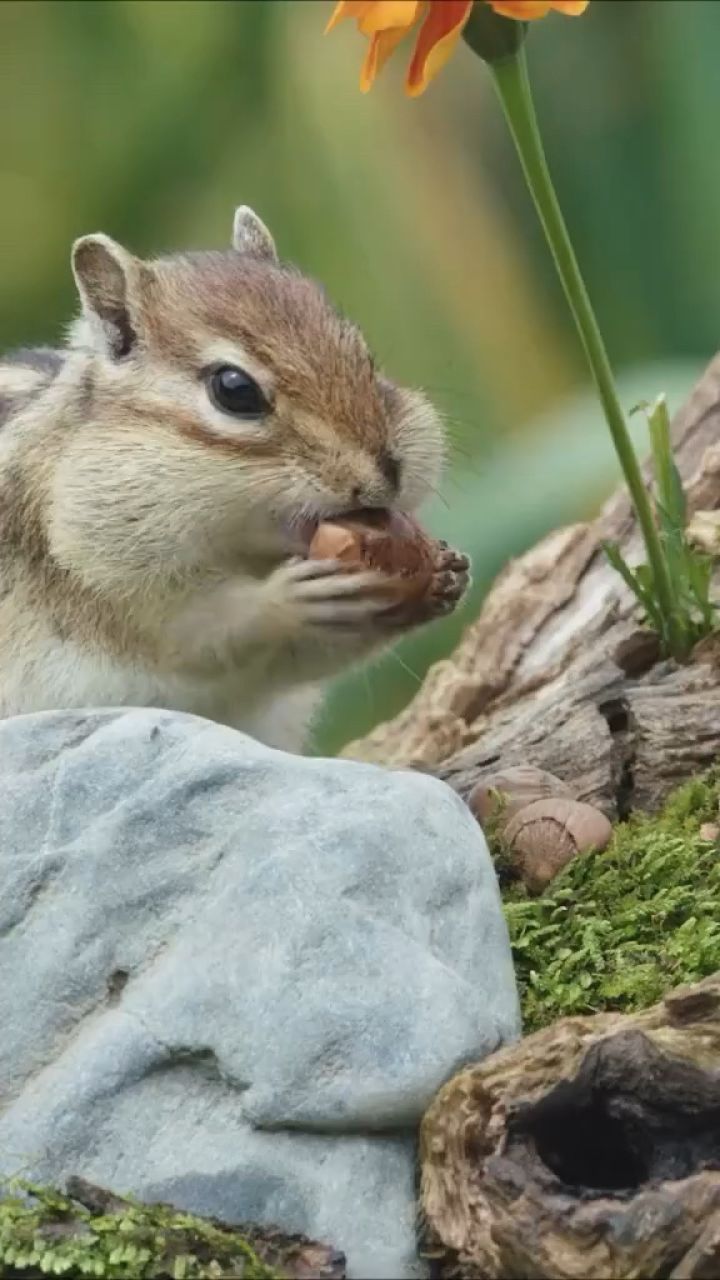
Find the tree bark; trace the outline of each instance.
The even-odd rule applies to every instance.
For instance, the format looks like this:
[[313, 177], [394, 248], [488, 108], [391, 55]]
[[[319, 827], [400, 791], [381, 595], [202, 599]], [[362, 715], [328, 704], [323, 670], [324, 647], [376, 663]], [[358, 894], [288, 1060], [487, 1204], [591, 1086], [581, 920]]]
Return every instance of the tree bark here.
[[[463, 795], [482, 777], [512, 764], [531, 763], [558, 775], [579, 798], [597, 806], [613, 819], [635, 809], [656, 810], [672, 787], [707, 767], [720, 752], [720, 646], [704, 641], [685, 667], [659, 658], [653, 636], [640, 628], [635, 599], [605, 558], [602, 541], [616, 541], [631, 565], [644, 559], [642, 544], [625, 489], [611, 499], [595, 522], [564, 527], [505, 568], [452, 656], [432, 667], [414, 701], [395, 719], [345, 748], [343, 755], [395, 766], [424, 768], [445, 779]], [[718, 355], [672, 426], [675, 455], [686, 489], [690, 513], [720, 508], [720, 359]]]
[[443, 1088], [423, 1118], [420, 1143], [421, 1193], [427, 1255], [434, 1260], [435, 1276], [487, 1280], [606, 1280], [610, 1278], [692, 1280], [718, 1276], [720, 1235], [720, 973], [694, 986], [676, 989], [654, 1008], [632, 1015], [608, 1014], [565, 1019], [460, 1072]]

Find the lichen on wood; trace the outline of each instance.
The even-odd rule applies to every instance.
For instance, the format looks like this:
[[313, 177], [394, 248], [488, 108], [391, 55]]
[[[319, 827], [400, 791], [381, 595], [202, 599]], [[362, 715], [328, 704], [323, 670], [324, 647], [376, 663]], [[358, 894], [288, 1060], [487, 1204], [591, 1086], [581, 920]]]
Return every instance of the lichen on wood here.
[[271, 1229], [232, 1226], [179, 1211], [168, 1205], [140, 1203], [109, 1192], [79, 1178], [69, 1178], [67, 1194], [19, 1180], [0, 1186], [0, 1277], [4, 1280], [34, 1280], [46, 1276], [64, 1276], [74, 1280], [87, 1276], [111, 1280], [232, 1280], [309, 1280], [313, 1277], [341, 1280], [345, 1273], [343, 1256], [327, 1246]]

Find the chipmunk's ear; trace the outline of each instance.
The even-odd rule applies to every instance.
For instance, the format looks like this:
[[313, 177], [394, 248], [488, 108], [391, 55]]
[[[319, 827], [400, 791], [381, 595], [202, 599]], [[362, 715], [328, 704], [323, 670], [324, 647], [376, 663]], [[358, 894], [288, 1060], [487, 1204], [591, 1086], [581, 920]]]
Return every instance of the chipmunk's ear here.
[[254, 211], [247, 206], [240, 206], [235, 211], [233, 224], [232, 247], [237, 251], [252, 256], [271, 260], [277, 262], [278, 256], [275, 244], [271, 233]]
[[92, 330], [109, 354], [118, 359], [128, 355], [137, 341], [136, 319], [139, 313], [139, 294], [144, 265], [109, 237], [101, 233], [83, 237], [75, 241], [72, 250], [72, 268], [86, 318], [90, 323]]

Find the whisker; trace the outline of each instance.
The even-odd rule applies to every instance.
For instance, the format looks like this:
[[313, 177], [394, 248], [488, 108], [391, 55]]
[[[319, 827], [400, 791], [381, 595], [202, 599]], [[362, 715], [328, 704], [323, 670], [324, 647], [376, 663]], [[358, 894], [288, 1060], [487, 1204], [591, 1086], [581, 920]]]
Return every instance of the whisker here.
[[470, 437], [477, 438], [479, 446], [484, 444], [488, 436], [485, 432], [480, 430], [477, 424], [457, 417], [446, 416], [443, 420], [446, 434], [454, 443], [460, 437], [463, 441]]
[[370, 670], [365, 666], [361, 668], [367, 695], [368, 703], [373, 720], [375, 720], [376, 704], [375, 696], [370, 677]]
[[423, 389], [430, 394], [449, 395], [468, 400], [478, 400], [477, 393], [467, 390], [462, 390], [461, 388], [423, 383]]
[[395, 650], [391, 649], [389, 652], [390, 654], [401, 668], [406, 673], [417, 682], [419, 686], [423, 684], [423, 679], [419, 674], [409, 667]]
[[427, 483], [427, 487], [443, 504], [446, 508], [450, 509], [450, 504], [448, 500], [439, 488], [431, 484]]
[[457, 440], [450, 439], [448, 453], [448, 460], [451, 464], [457, 458], [461, 458], [468, 462], [474, 461], [475, 455], [473, 451], [467, 448]]

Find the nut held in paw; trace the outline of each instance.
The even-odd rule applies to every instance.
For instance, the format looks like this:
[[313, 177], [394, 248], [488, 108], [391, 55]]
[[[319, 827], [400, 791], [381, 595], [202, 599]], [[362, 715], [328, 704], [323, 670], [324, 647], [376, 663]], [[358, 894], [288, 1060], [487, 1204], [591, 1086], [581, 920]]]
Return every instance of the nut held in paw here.
[[402, 601], [421, 600], [430, 589], [439, 548], [408, 515], [383, 511], [366, 511], [321, 523], [309, 547], [309, 556], [314, 559], [334, 559], [363, 568], [374, 569], [388, 577], [388, 589]]

